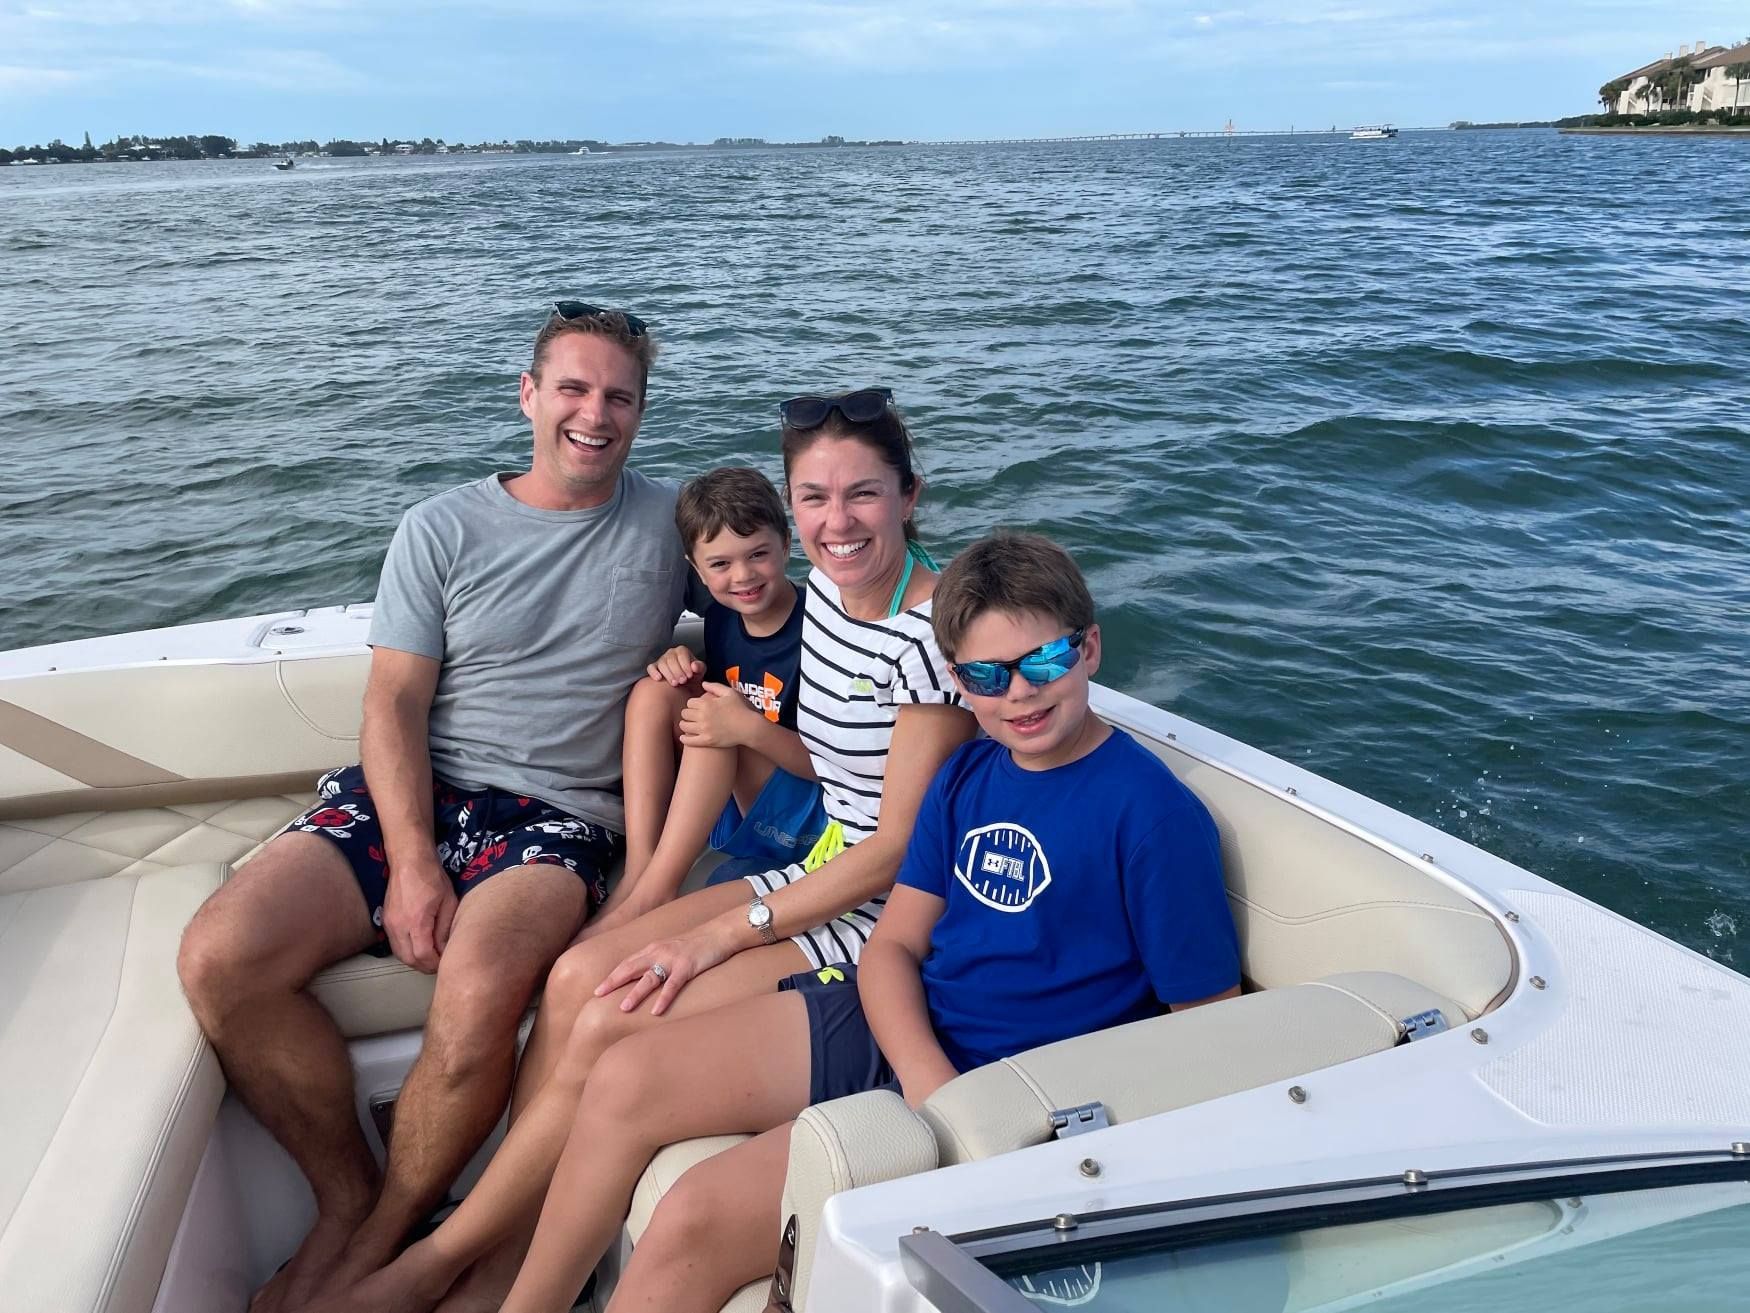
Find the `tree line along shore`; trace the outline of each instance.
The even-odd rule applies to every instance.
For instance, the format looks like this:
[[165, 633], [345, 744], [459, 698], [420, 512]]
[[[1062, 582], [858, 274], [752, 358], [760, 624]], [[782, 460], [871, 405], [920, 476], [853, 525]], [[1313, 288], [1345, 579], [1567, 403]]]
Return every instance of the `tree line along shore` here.
[[334, 157], [500, 153], [575, 153], [581, 148], [593, 152], [627, 148], [589, 140], [449, 143], [433, 138], [369, 141], [334, 139], [324, 142], [308, 139], [276, 143], [260, 142], [242, 146], [236, 139], [216, 134], [173, 136], [121, 136], [100, 145], [93, 143], [88, 132], [79, 146], [55, 139], [46, 144], [0, 147], [0, 165], [33, 159], [40, 163], [106, 163], [151, 160], [200, 160], [324, 155]]
[[[258, 159], [307, 156], [350, 157], [479, 154], [587, 154], [701, 148], [694, 144], [653, 141], [611, 143], [594, 139], [487, 141], [472, 144], [431, 138], [364, 141], [334, 138], [324, 143], [311, 139], [275, 143], [259, 142], [244, 146], [231, 137], [213, 134], [159, 137], [121, 136], [97, 146], [86, 133], [81, 145], [72, 145], [57, 138], [46, 144], [0, 147], [0, 165], [28, 163], [110, 163], [164, 160]], [[754, 138], [718, 138], [706, 148], [779, 146], [789, 148], [880, 146], [905, 144], [896, 140], [866, 141], [830, 136], [810, 142], [771, 142]]]

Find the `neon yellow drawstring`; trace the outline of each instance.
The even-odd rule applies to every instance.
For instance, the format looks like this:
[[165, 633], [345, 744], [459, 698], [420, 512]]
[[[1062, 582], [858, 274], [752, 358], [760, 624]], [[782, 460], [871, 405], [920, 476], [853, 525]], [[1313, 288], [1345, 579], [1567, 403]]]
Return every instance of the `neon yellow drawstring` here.
[[804, 872], [812, 873], [845, 850], [844, 833], [841, 824], [835, 820], [829, 822], [816, 842], [803, 861]]

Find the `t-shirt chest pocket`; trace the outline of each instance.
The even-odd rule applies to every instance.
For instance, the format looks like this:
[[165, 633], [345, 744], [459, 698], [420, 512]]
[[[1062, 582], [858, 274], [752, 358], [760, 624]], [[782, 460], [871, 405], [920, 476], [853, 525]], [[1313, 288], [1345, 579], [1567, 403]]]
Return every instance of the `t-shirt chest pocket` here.
[[612, 570], [601, 638], [608, 645], [629, 648], [647, 648], [666, 642], [672, 631], [674, 619], [673, 587], [674, 573], [672, 568], [616, 565]]

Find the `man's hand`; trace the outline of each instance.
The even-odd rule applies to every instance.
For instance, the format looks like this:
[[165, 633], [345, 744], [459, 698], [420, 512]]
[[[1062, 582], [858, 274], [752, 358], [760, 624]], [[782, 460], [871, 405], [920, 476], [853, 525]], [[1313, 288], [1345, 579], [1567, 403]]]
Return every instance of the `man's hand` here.
[[448, 939], [459, 901], [446, 875], [435, 862], [395, 866], [391, 872], [384, 904], [383, 928], [395, 956], [409, 967], [429, 975], [435, 972]]
[[687, 687], [705, 674], [705, 665], [696, 658], [691, 649], [684, 645], [678, 645], [660, 655], [656, 661], [647, 666], [647, 674], [651, 679], [663, 681], [676, 688]]
[[683, 747], [736, 747], [747, 744], [750, 722], [764, 719], [739, 692], [723, 684], [706, 682], [701, 695], [689, 701], [680, 716], [680, 741]]

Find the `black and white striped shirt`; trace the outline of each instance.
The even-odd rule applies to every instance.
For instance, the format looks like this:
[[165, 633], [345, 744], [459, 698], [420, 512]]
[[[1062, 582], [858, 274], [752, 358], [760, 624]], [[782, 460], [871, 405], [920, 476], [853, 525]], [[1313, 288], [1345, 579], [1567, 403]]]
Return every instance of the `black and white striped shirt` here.
[[961, 705], [932, 632], [928, 600], [895, 616], [873, 621], [852, 618], [844, 611], [838, 587], [817, 568], [810, 572], [802, 635], [797, 724], [823, 790], [825, 811], [842, 826], [847, 846], [869, 836], [876, 829], [889, 747], [899, 708], [905, 705]]

